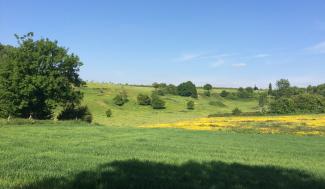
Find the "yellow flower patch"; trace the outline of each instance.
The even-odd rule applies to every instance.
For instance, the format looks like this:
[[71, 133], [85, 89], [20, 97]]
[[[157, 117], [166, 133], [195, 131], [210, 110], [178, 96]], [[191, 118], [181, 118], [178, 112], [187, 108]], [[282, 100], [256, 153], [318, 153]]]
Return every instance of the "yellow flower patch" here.
[[246, 131], [251, 131], [261, 133], [287, 133], [301, 135], [325, 135], [325, 115], [294, 115], [290, 116], [244, 116], [224, 117], [202, 118], [195, 119], [183, 121], [173, 123], [169, 123], [146, 125], [141, 127], [160, 128], [177, 128], [193, 130], [199, 130], [218, 131], [222, 130], [239, 131], [239, 132]]

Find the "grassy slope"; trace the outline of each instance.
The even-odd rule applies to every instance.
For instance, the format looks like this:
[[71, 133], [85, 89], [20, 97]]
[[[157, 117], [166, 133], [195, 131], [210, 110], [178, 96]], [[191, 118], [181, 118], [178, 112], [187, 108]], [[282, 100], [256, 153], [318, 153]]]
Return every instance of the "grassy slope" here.
[[[171, 95], [161, 97], [166, 101], [166, 109], [162, 110], [154, 110], [149, 106], [143, 106], [137, 105], [136, 98], [139, 93], [142, 93], [150, 95], [153, 88], [149, 87], [140, 87], [93, 83], [88, 83], [88, 87], [82, 90], [85, 94], [84, 101], [89, 107], [94, 116], [94, 122], [107, 125], [122, 126], [136, 126], [146, 124], [165, 122], [170, 122], [187, 119], [206, 116], [210, 114], [217, 113], [229, 112], [236, 107], [238, 107], [244, 111], [256, 111], [257, 107], [257, 99], [241, 100], [230, 100], [222, 98], [217, 95], [209, 97], [201, 97], [197, 100], [195, 100], [195, 110], [186, 110], [186, 102], [189, 100], [193, 100], [193, 98], [189, 98]], [[116, 94], [117, 94], [122, 90], [127, 91], [130, 101], [121, 107], [114, 105], [112, 100]], [[106, 118], [105, 111], [109, 108], [111, 108], [113, 112], [113, 116], [110, 118]], [[227, 106], [209, 105], [210, 101], [216, 102], [220, 102]], [[220, 89], [214, 89], [211, 93], [220, 93]], [[199, 89], [198, 93], [203, 93], [203, 89]], [[229, 89], [230, 91], [235, 89]]]
[[[189, 98], [174, 96], [163, 96], [167, 102], [167, 110], [153, 110], [149, 107], [136, 105], [136, 97], [138, 93], [150, 93], [153, 88], [123, 86], [128, 93], [131, 101], [121, 108], [112, 104], [112, 98], [121, 90], [122, 86], [115, 85], [90, 84], [85, 90], [85, 102], [90, 108], [94, 116], [94, 121], [106, 125], [99, 126], [70, 122], [39, 122], [33, 125], [0, 125], [0, 188], [105, 188], [109, 186], [113, 188], [166, 188], [304, 188], [325, 188], [325, 164], [323, 160], [325, 156], [325, 137], [303, 137], [287, 135], [266, 135], [197, 131], [190, 131], [174, 129], [147, 129], [134, 127], [140, 125], [161, 122], [166, 122], [204, 116], [212, 113], [227, 112], [237, 106], [246, 112], [256, 110], [257, 100], [239, 101], [232, 101], [216, 97], [200, 98], [196, 102], [196, 108], [193, 112], [185, 110], [185, 103]], [[221, 101], [226, 107], [210, 106], [209, 101]], [[108, 107], [113, 110], [113, 118], [106, 118], [105, 111]], [[212, 92], [221, 92], [216, 89]]]
[[321, 137], [302, 137], [286, 135], [261, 135], [218, 132], [188, 131], [173, 129], [142, 129], [130, 127], [91, 126], [67, 122], [62, 125], [50, 125], [4, 126], [0, 127], [0, 188], [20, 187], [25, 188], [54, 188], [61, 183], [60, 188], [80, 188], [79, 184], [83, 184], [85, 188], [100, 188], [100, 186], [112, 184], [114, 188], [118, 186], [141, 188], [163, 187], [170, 188], [174, 186], [187, 188], [219, 186], [235, 188], [309, 188], [324, 187], [325, 171], [325, 140]]

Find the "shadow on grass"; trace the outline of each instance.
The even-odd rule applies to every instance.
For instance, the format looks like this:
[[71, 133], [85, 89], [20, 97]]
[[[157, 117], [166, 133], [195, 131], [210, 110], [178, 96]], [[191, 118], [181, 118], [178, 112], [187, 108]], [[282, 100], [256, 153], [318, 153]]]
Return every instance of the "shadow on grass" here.
[[27, 189], [86, 189], [123, 188], [141, 189], [151, 188], [155, 189], [166, 188], [182, 188], [186, 189], [197, 188], [206, 188], [210, 189], [219, 188], [233, 188], [237, 189], [248, 188], [268, 188], [272, 189], [281, 188], [285, 189], [292, 188], [296, 189], [303, 188], [325, 188], [325, 181], [316, 178], [304, 172], [297, 170], [279, 168], [268, 166], [252, 166], [237, 164], [228, 164], [221, 162], [211, 162], [199, 163], [190, 161], [181, 165], [173, 165], [148, 161], [130, 160], [125, 161], [117, 161], [102, 165], [95, 170], [81, 172], [71, 177], [65, 178], [50, 178], [39, 181], [22, 188]]

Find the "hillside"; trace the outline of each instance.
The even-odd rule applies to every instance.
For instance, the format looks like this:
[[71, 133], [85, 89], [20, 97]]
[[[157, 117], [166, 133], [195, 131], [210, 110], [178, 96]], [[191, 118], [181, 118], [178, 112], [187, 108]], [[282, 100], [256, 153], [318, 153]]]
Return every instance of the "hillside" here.
[[[237, 107], [246, 112], [256, 111], [258, 108], [258, 104], [257, 99], [240, 99], [234, 100], [220, 97], [219, 94], [223, 89], [212, 89], [211, 91], [212, 95], [209, 97], [203, 96], [203, 89], [198, 88], [199, 98], [195, 99], [188, 97], [184, 97], [173, 95], [162, 96], [161, 98], [166, 101], [166, 109], [159, 110], [155, 110], [148, 106], [139, 106], [136, 99], [138, 94], [142, 93], [150, 95], [154, 88], [150, 87], [143, 87], [123, 85], [103, 83], [87, 83], [87, 87], [83, 87], [82, 91], [84, 94], [84, 102], [90, 109], [94, 117], [94, 123], [105, 124], [103, 125], [126, 126], [136, 126], [150, 123], [171, 122], [193, 118], [201, 117], [205, 117], [210, 114], [219, 113], [226, 113], [230, 112]], [[127, 91], [129, 102], [122, 106], [118, 106], [113, 103], [113, 98], [122, 90]], [[186, 110], [186, 102], [190, 100], [195, 100], [195, 110]], [[112, 109], [113, 116], [109, 118], [106, 117], [105, 112], [108, 108]], [[229, 92], [237, 90], [235, 89], [227, 89]]]

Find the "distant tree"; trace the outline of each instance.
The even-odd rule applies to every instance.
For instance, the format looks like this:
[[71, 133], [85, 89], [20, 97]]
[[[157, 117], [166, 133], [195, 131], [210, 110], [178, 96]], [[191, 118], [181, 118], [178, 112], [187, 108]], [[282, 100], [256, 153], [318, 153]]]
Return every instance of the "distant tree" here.
[[278, 99], [277, 99], [273, 101], [269, 104], [270, 113], [280, 114], [284, 114], [295, 113], [295, 107], [294, 102], [291, 98], [283, 97]]
[[121, 90], [123, 91], [120, 91], [120, 94], [125, 104], [126, 103], [130, 100], [128, 100], [128, 95], [126, 91], [125, 90]]
[[187, 109], [192, 110], [193, 110], [195, 105], [194, 102], [195, 101], [190, 100], [192, 101], [188, 101], [187, 104]]
[[165, 107], [165, 101], [162, 100], [158, 95], [154, 94], [153, 94], [151, 98], [152, 99], [151, 101], [151, 105], [153, 109], [164, 109]]
[[235, 115], [239, 115], [243, 112], [238, 108], [236, 106], [236, 108], [232, 110], [232, 114]]
[[273, 94], [272, 83], [269, 83], [268, 91], [268, 95], [272, 95]]
[[246, 87], [245, 89], [247, 93], [252, 94], [254, 93], [254, 89], [251, 87]]
[[166, 88], [166, 93], [169, 94], [173, 95], [177, 95], [177, 87], [175, 85], [171, 84], [169, 84]]
[[125, 103], [125, 101], [122, 95], [121, 94], [117, 94], [119, 95], [116, 95], [113, 99], [114, 104], [119, 106], [123, 106]]
[[255, 90], [259, 90], [259, 89], [255, 84], [254, 89]]
[[240, 87], [239, 89], [238, 87], [237, 96], [240, 98], [249, 98], [253, 96], [253, 92], [254, 92], [252, 87], [248, 87], [244, 89], [245, 88]]
[[77, 106], [82, 101], [82, 94], [77, 88], [84, 84], [78, 73], [82, 64], [77, 56], [73, 54], [69, 54], [67, 49], [59, 46], [57, 41], [51, 41], [48, 39], [33, 40], [33, 33], [29, 33], [21, 37], [17, 35], [18, 47], [1, 46], [0, 55], [0, 117], [6, 117], [11, 116], [27, 118], [31, 116], [38, 119], [48, 119], [52, 117], [53, 113], [57, 106], [65, 108], [72, 106]]
[[158, 89], [159, 88], [159, 84], [156, 82], [155, 82], [152, 84], [153, 88]]
[[221, 97], [227, 97], [229, 94], [230, 93], [225, 90], [222, 90], [222, 92], [220, 94]]
[[138, 104], [141, 105], [150, 105], [151, 104], [151, 100], [149, 96], [144, 94], [139, 94], [137, 97]]
[[203, 87], [204, 90], [208, 90], [208, 91], [212, 89], [213, 88], [211, 84], [205, 84]]
[[277, 81], [276, 84], [278, 90], [285, 90], [289, 88], [290, 88], [290, 83], [288, 79], [281, 79]]
[[182, 83], [177, 87], [178, 93], [181, 96], [190, 96], [194, 98], [197, 98], [198, 97], [197, 92], [196, 86], [190, 81], [189, 81]]
[[267, 103], [267, 93], [261, 93], [259, 96], [259, 105], [262, 109]]

